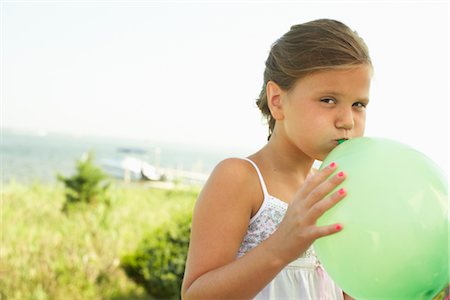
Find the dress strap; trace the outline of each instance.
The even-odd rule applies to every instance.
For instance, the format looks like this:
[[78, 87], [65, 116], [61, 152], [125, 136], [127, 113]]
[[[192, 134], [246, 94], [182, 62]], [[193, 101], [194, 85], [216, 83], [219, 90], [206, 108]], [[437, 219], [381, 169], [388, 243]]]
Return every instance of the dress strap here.
[[249, 162], [253, 165], [257, 172], [262, 189], [264, 195], [264, 199], [268, 198], [269, 196], [264, 180], [260, 171], [256, 163], [251, 160], [247, 158], [242, 158], [245, 160]]

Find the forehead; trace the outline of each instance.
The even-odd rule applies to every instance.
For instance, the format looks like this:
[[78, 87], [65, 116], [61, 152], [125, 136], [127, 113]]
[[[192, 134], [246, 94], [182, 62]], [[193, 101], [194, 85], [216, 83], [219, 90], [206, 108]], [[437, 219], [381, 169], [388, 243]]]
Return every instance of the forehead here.
[[292, 90], [295, 94], [297, 92], [304, 93], [330, 92], [348, 94], [364, 94], [360, 96], [367, 97], [369, 92], [372, 73], [372, 67], [369, 65], [358, 65], [353, 67], [338, 69], [332, 69], [316, 71], [298, 79]]

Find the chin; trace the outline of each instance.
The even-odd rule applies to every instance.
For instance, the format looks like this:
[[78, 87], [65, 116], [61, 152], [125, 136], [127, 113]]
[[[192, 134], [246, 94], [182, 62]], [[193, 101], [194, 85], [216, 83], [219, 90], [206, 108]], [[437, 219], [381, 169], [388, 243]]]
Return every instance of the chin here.
[[318, 161], [323, 161], [328, 155], [335, 147], [332, 147], [328, 146], [326, 147], [318, 147], [314, 149], [309, 149], [312, 151], [305, 151], [304, 153], [311, 158]]
[[325, 160], [325, 159], [328, 155], [334, 148], [333, 146], [333, 148], [321, 151], [322, 152], [315, 153], [314, 157], [313, 155], [312, 157], [316, 160], [321, 161]]

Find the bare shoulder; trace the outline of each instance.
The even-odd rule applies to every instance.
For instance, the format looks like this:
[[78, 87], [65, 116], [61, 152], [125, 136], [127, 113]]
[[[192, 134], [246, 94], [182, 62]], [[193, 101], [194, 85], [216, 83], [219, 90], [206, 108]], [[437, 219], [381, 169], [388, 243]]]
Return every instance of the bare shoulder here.
[[249, 162], [242, 159], [234, 158], [229, 158], [222, 161], [216, 166], [202, 190], [199, 196], [195, 207], [194, 214], [193, 224], [207, 227], [208, 230], [214, 228], [213, 223], [218, 227], [214, 230], [224, 231], [224, 228], [227, 234], [234, 233], [232, 239], [236, 242], [240, 242], [247, 229], [248, 223], [257, 204], [258, 198], [262, 196], [262, 192], [258, 188], [258, 178], [253, 166]]
[[226, 171], [237, 172], [244, 176], [250, 174], [253, 169], [253, 168], [249, 162], [243, 159], [239, 158], [227, 158], [218, 163], [218, 164], [215, 169], [216, 170]]
[[[251, 195], [254, 195], [255, 188], [258, 188], [257, 177], [254, 167], [247, 161], [239, 158], [227, 158], [218, 163], [211, 174], [200, 196], [201, 201], [203, 194], [218, 193], [222, 195], [227, 195], [228, 201], [247, 199], [251, 198]], [[252, 200], [248, 202], [251, 204]]]
[[254, 169], [252, 165], [247, 161], [243, 159], [237, 158], [227, 158], [218, 163], [218, 164], [214, 169], [211, 175], [211, 178], [224, 177], [232, 181], [229, 183], [238, 184], [244, 181], [251, 180], [254, 174]]
[[222, 161], [216, 166], [202, 190], [195, 206], [192, 225], [190, 244], [183, 287], [185, 291], [196, 278], [209, 271], [225, 265], [235, 260], [242, 240], [246, 233], [252, 210], [255, 195], [251, 196], [255, 178], [253, 167], [250, 163], [242, 159], [230, 158]]

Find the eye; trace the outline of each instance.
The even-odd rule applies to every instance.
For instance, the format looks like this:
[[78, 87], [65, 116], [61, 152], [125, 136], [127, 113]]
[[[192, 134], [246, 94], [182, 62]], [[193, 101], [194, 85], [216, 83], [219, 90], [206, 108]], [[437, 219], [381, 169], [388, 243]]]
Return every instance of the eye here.
[[354, 107], [363, 109], [367, 107], [367, 104], [362, 102], [357, 102], [353, 104]]
[[319, 100], [321, 101], [321, 102], [329, 104], [336, 104], [336, 100], [332, 98], [323, 98]]

